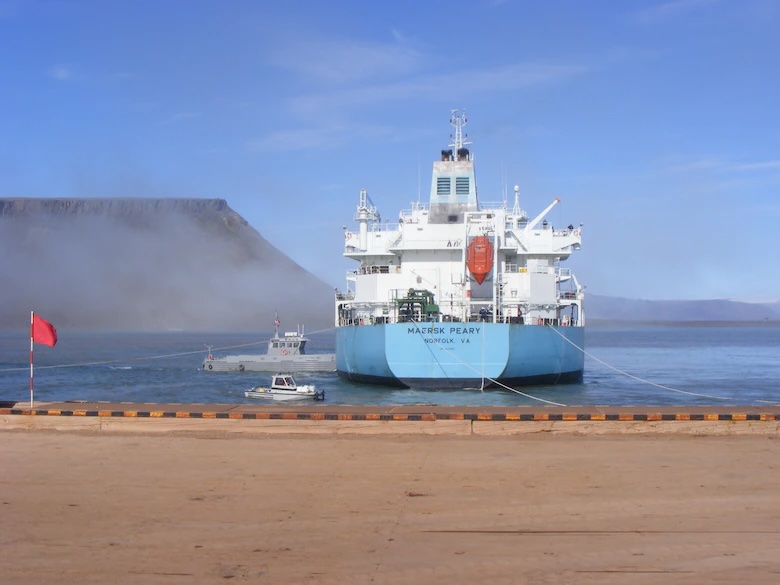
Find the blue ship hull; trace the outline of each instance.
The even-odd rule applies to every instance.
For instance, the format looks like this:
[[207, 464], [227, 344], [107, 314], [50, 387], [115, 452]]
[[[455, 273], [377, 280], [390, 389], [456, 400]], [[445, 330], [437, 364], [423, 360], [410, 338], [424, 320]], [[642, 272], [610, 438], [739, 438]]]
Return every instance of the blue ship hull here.
[[402, 323], [339, 327], [336, 331], [336, 365], [339, 376], [350, 381], [426, 389], [451, 389], [492, 386], [491, 379], [509, 386], [576, 382], [582, 379], [585, 355], [579, 348], [584, 348], [584, 327], [547, 326], [495, 323], [436, 322], [432, 323]]

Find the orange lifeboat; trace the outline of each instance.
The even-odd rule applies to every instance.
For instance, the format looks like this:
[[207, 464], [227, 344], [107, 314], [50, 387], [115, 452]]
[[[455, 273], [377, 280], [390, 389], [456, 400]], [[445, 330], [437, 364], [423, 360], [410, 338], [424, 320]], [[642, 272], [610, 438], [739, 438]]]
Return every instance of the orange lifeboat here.
[[491, 272], [493, 265], [493, 245], [488, 236], [481, 235], [472, 239], [468, 246], [467, 265], [470, 272], [478, 284], [482, 284], [486, 276]]

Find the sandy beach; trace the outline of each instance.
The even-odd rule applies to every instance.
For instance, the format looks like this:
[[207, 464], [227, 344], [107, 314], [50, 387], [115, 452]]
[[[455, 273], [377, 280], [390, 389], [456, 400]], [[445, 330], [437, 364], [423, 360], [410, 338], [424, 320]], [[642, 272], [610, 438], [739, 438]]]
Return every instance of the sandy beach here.
[[15, 430], [0, 433], [3, 466], [0, 558], [4, 584], [29, 583], [462, 583], [476, 581], [495, 583], [776, 583], [780, 580], [780, 505], [779, 440], [763, 436], [612, 436], [532, 435], [501, 437], [420, 436], [228, 436], [223, 434], [147, 435]]

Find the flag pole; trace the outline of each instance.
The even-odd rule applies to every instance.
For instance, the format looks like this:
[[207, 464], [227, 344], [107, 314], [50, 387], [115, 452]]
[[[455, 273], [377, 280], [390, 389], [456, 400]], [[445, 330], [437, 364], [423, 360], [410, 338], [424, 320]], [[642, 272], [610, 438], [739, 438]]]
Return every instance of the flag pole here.
[[34, 311], [31, 311], [30, 332], [30, 409], [33, 409], [34, 396], [33, 391], [33, 356], [34, 340], [33, 342], [34, 334]]

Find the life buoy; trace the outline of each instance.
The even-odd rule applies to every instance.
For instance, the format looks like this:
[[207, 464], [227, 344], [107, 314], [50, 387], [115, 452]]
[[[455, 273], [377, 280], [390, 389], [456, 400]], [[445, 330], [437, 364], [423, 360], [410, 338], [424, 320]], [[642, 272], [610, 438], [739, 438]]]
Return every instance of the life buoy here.
[[209, 364], [208, 367], [209, 370], [213, 369], [213, 365]]
[[282, 352], [283, 355], [288, 355], [288, 351], [287, 349], [283, 349]]
[[242, 372], [246, 369], [245, 368], [243, 364], [239, 364], [238, 369], [241, 373]]

